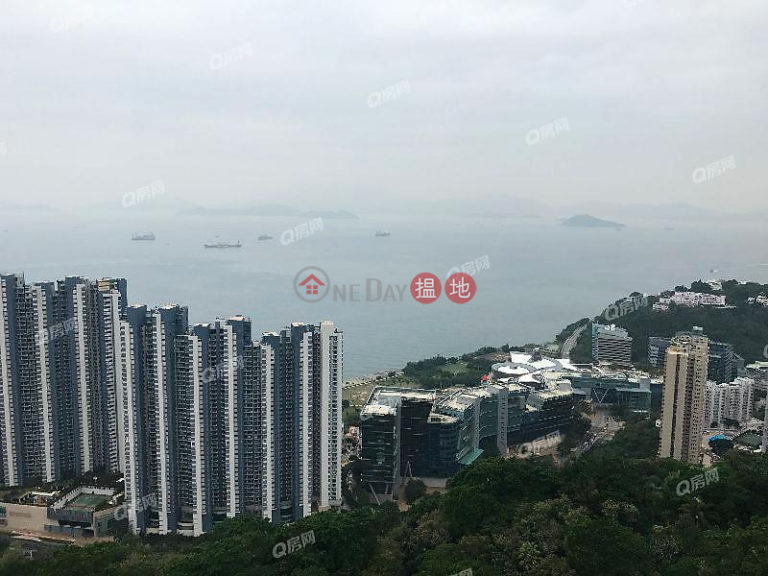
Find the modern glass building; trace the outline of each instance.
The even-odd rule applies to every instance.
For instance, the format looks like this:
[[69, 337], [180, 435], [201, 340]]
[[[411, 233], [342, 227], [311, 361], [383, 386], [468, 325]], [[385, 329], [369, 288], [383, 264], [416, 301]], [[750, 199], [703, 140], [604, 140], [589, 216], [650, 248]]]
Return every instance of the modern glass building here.
[[605, 376], [590, 371], [586, 371], [579, 375], [569, 377], [576, 399], [585, 400], [597, 406], [612, 405], [623, 406], [634, 412], [643, 413], [649, 413], [651, 406], [651, 380], [649, 376], [631, 377], [612, 375]]
[[399, 481], [400, 471], [400, 403], [393, 403], [392, 405], [368, 404], [361, 410], [360, 421], [360, 435], [364, 440], [361, 445], [360, 458], [363, 463], [361, 477], [363, 486], [377, 494], [391, 496], [396, 492]]

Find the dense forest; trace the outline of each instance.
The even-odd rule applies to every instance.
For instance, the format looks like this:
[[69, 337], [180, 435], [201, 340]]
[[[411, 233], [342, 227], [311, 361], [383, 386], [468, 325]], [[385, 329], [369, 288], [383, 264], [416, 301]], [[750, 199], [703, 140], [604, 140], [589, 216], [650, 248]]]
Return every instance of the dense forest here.
[[[279, 575], [448, 576], [471, 568], [473, 576], [504, 575], [651, 575], [690, 576], [768, 574], [768, 457], [730, 450], [717, 464], [717, 479], [688, 494], [679, 495], [678, 483], [696, 478], [703, 471], [676, 461], [657, 459], [658, 431], [651, 420], [630, 423], [610, 441], [559, 468], [547, 457], [524, 459], [483, 458], [455, 476], [446, 493], [421, 496], [407, 512], [400, 512], [394, 504], [364, 506], [351, 511], [319, 513], [289, 526], [275, 526], [256, 518], [239, 518], [227, 521], [202, 538], [158, 537], [143, 540], [130, 535], [114, 542], [63, 549], [47, 559], [29, 561], [8, 550], [0, 561], [0, 574], [49, 576], [148, 575]], [[291, 553], [275, 558], [274, 547], [312, 532], [312, 540]]]

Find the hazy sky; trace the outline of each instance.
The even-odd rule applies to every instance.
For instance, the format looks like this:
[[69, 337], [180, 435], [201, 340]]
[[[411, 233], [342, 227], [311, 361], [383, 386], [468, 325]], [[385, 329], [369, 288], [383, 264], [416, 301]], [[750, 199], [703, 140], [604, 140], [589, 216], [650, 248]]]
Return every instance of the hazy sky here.
[[[497, 194], [562, 204], [603, 198], [621, 202], [687, 202], [718, 208], [766, 207], [768, 69], [768, 4], [763, 0], [502, 0], [275, 2], [258, 0], [216, 1], [48, 2], [3, 0], [0, 12], [0, 202], [119, 204], [124, 194], [161, 179], [172, 197], [204, 204], [273, 202], [362, 209], [420, 198], [432, 199]], [[707, 173], [695, 169], [732, 157]]]

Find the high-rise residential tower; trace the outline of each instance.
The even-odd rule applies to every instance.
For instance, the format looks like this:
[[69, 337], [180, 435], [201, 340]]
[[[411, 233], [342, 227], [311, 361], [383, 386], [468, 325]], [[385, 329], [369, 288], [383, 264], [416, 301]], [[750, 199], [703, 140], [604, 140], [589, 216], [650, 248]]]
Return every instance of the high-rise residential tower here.
[[192, 330], [201, 343], [202, 379], [207, 391], [207, 402], [204, 408], [206, 415], [206, 436], [208, 444], [207, 458], [212, 515], [215, 520], [232, 517], [241, 512], [242, 491], [243, 487], [241, 455], [244, 380], [243, 367], [243, 355], [245, 348], [251, 344], [251, 326], [249, 318], [235, 317], [226, 321], [218, 320], [212, 324], [198, 324]]
[[701, 328], [694, 327], [693, 332], [676, 334], [666, 354], [664, 385], [662, 407], [662, 427], [659, 453], [661, 457], [670, 457], [693, 464], [698, 464], [701, 447], [702, 424], [704, 412], [708, 359], [708, 341]]
[[128, 306], [125, 280], [108, 278], [94, 282], [74, 275], [54, 283], [26, 284], [22, 275], [1, 275], [0, 288], [0, 485], [23, 485], [74, 477], [85, 473], [123, 472], [128, 524], [134, 532], [203, 534], [217, 521], [243, 514], [259, 515], [281, 524], [341, 504], [341, 388], [343, 373], [343, 335], [330, 321], [315, 325], [295, 324], [279, 333], [266, 333], [260, 342], [252, 342], [250, 319], [240, 316], [188, 328], [188, 310], [178, 304], [158, 307]]
[[90, 471], [118, 471], [120, 464], [119, 447], [121, 435], [117, 417], [120, 401], [116, 396], [119, 360], [114, 346], [121, 308], [125, 304], [126, 285], [123, 279], [106, 279], [96, 283], [77, 277], [70, 277], [57, 283], [43, 282], [27, 285], [22, 275], [0, 276], [0, 297], [3, 301], [0, 322], [0, 448], [2, 455], [1, 482], [6, 485], [48, 482]]
[[210, 490], [209, 453], [210, 445], [206, 433], [210, 420], [210, 415], [207, 409], [209, 398], [208, 385], [203, 368], [203, 352], [201, 339], [194, 335], [180, 335], [175, 338], [176, 354], [176, 453], [178, 479], [176, 484], [178, 512], [176, 529], [180, 532], [196, 536], [208, 531], [212, 524]]
[[310, 514], [313, 508], [322, 509], [341, 504], [341, 392], [343, 357], [343, 334], [328, 321], [316, 326], [296, 323], [278, 333], [264, 333], [261, 344], [269, 408], [268, 417], [271, 429], [267, 449], [269, 458], [267, 488], [272, 507], [270, 517], [274, 523], [291, 522]]

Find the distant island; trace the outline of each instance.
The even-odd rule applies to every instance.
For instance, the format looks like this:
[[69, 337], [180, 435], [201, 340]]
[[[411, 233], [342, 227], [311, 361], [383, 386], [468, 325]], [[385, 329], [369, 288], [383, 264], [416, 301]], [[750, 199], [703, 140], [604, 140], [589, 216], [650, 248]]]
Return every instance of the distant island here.
[[316, 210], [304, 211], [290, 206], [275, 204], [267, 204], [258, 206], [244, 207], [217, 207], [195, 206], [183, 210], [180, 214], [200, 216], [245, 216], [268, 217], [294, 217], [335, 219], [354, 219], [359, 218], [356, 214], [346, 210]]
[[621, 229], [626, 228], [626, 225], [611, 221], [602, 219], [586, 214], [580, 214], [565, 219], [561, 222], [565, 226], [587, 228], [610, 228]]
[[327, 219], [356, 219], [359, 217], [353, 213], [346, 210], [338, 210], [334, 211], [330, 210], [315, 210], [313, 211], [309, 211], [302, 214], [306, 217], [313, 218], [319, 217]]

